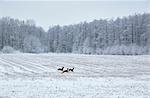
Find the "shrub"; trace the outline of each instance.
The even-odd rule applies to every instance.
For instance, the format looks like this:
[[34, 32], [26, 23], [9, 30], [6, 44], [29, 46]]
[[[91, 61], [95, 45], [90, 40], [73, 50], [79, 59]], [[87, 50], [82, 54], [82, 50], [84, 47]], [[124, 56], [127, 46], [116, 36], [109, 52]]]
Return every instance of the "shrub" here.
[[4, 46], [2, 50], [2, 53], [14, 53], [15, 51], [12, 47], [8, 46]]

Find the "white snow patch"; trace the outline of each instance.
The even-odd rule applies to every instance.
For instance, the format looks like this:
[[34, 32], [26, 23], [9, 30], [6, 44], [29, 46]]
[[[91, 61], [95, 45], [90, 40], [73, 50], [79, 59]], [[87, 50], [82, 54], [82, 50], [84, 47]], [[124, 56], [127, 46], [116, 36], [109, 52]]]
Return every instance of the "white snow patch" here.
[[[59, 98], [100, 98], [149, 98], [150, 96], [150, 56], [146, 55], [140, 56], [130, 56], [96, 55], [90, 55], [68, 54], [1, 54], [0, 57], [0, 98]], [[74, 72], [71, 72], [63, 74], [57, 71], [57, 68], [62, 66], [71, 68], [73, 67], [75, 68]]]

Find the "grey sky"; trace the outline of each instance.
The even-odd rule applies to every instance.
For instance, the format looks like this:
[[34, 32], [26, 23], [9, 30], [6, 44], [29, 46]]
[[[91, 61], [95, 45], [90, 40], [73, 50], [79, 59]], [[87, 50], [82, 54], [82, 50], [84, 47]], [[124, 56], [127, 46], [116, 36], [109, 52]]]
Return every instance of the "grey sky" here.
[[18, 18], [22, 20], [31, 19], [35, 20], [36, 24], [43, 27], [46, 31], [50, 25], [57, 25], [55, 24], [64, 25], [73, 24], [85, 21], [91, 21], [95, 19], [106, 18], [113, 18], [130, 15], [137, 13], [139, 13], [150, 12], [150, 4], [149, 0], [132, 0], [128, 1], [122, 0], [124, 1], [115, 0], [117, 1], [110, 0], [102, 1], [104, 0], [98, 1], [73, 1], [39, 1], [41, 0], [35, 1], [36, 0], [30, 1], [25, 1], [21, 0], [23, 1], [0, 1], [0, 17], [7, 16], [9, 16], [13, 18]]

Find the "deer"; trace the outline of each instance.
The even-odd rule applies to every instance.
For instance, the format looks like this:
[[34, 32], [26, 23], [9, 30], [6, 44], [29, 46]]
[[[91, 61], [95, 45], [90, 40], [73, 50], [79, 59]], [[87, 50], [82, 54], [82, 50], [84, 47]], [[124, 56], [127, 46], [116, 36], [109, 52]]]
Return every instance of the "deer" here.
[[63, 71], [64, 67], [60, 68], [56, 69], [62, 71]]
[[68, 70], [73, 72], [74, 68], [70, 69]]
[[64, 72], [68, 73], [69, 71], [68, 67], [66, 71], [65, 69], [62, 73], [66, 73]]

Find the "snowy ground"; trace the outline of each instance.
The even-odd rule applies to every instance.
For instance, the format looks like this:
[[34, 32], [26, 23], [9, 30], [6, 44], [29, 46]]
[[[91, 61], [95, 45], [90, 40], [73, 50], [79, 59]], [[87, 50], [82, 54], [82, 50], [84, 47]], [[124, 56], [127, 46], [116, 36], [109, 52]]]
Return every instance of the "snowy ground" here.
[[[96, 56], [98, 55], [88, 55], [66, 54], [0, 54], [0, 98], [150, 98], [150, 56], [122, 56], [102, 55]], [[63, 74], [57, 71], [57, 68], [62, 66], [71, 68], [74, 67], [75, 69], [73, 73], [71, 72]]]

